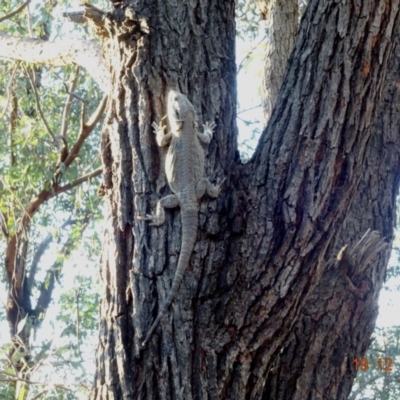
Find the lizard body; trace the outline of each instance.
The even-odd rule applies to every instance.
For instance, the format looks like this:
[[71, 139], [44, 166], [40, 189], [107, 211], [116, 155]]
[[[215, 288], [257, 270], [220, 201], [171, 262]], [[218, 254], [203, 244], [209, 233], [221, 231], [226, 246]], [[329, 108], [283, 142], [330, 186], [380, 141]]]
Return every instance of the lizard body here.
[[153, 123], [159, 147], [169, 146], [165, 160], [165, 171], [168, 183], [173, 193], [159, 200], [154, 214], [145, 217], [152, 221], [151, 225], [158, 226], [162, 225], [165, 220], [164, 208], [171, 208], [179, 206], [181, 208], [182, 236], [181, 249], [174, 279], [168, 296], [146, 336], [142, 344], [143, 348], [148, 342], [163, 316], [167, 311], [177, 294], [192, 253], [196, 239], [198, 224], [199, 199], [206, 193], [211, 197], [216, 199], [220, 190], [220, 185], [214, 187], [208, 179], [203, 177], [204, 173], [205, 153], [202, 144], [207, 145], [211, 140], [215, 123], [205, 124], [203, 133], [197, 132], [194, 108], [186, 96], [174, 90], [170, 90], [168, 96], [168, 110], [167, 115], [171, 129], [170, 133], [164, 134], [164, 125]]

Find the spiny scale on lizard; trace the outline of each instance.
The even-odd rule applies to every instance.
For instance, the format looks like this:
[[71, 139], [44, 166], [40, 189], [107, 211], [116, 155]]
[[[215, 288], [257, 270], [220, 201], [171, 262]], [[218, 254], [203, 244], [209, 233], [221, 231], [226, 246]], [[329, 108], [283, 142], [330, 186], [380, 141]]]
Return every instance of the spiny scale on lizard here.
[[192, 253], [197, 236], [199, 201], [206, 192], [210, 197], [215, 198], [219, 195], [221, 185], [214, 185], [204, 176], [204, 168], [205, 158], [204, 145], [208, 145], [212, 139], [215, 123], [206, 123], [202, 133], [197, 130], [195, 110], [193, 106], [186, 96], [176, 90], [170, 90], [168, 95], [167, 108], [167, 114], [171, 130], [168, 134], [164, 132], [165, 125], [153, 123], [153, 127], [158, 145], [162, 147], [169, 145], [165, 160], [165, 172], [169, 186], [173, 194], [168, 195], [157, 202], [155, 214], [147, 215], [145, 219], [152, 221], [150, 225], [159, 226], [163, 224], [165, 220], [164, 208], [173, 208], [179, 206], [181, 210], [182, 236], [181, 249], [175, 274], [171, 289], [166, 300], [142, 343], [142, 347], [145, 347], [162, 318], [166, 313], [177, 294]]

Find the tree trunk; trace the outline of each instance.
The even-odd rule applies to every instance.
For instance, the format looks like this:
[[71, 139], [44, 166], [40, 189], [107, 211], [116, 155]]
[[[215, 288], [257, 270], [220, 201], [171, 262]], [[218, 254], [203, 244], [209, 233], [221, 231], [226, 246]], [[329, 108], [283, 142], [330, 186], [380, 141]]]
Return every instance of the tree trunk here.
[[[399, 12], [399, 1], [367, 1], [361, 7], [350, 2], [311, 1], [303, 18], [277, 104], [252, 160], [243, 166], [237, 157], [235, 117], [236, 94], [234, 36], [234, 1], [207, 1], [175, 3], [135, 0], [135, 11], [117, 4], [106, 19], [110, 36], [104, 45], [112, 80], [110, 98], [102, 140], [104, 187], [108, 207], [101, 271], [102, 284], [99, 346], [93, 399], [345, 399], [349, 394], [354, 373], [352, 361], [364, 353], [376, 318], [376, 301], [383, 279], [388, 254], [377, 233], [370, 233], [355, 247], [368, 228], [375, 229], [390, 241], [393, 233], [394, 194], [398, 188], [398, 156], [376, 157], [380, 148], [398, 140], [386, 107], [380, 100], [388, 65], [394, 71], [398, 61], [389, 62], [393, 49], [393, 27]], [[166, 224], [157, 228], [138, 218], [152, 211], [157, 200], [169, 192], [162, 178], [163, 153], [157, 150], [151, 124], [166, 115], [166, 89], [177, 88], [188, 96], [197, 110], [199, 122], [215, 121], [218, 127], [208, 150], [206, 175], [214, 180], [227, 177], [218, 200], [201, 200], [196, 245], [177, 298], [144, 350], [140, 345], [170, 290], [181, 246], [180, 209], [168, 211]], [[377, 104], [382, 104], [382, 119], [373, 124]], [[384, 99], [389, 100], [397, 88], [386, 86]]]
[[299, 12], [298, 0], [291, 0], [287, 1], [277, 0], [259, 2], [260, 13], [266, 20], [268, 36], [268, 43], [265, 55], [263, 83], [263, 101], [264, 122], [267, 124], [276, 103], [281, 86], [288, 59], [293, 48], [296, 34], [298, 28]]
[[[342, 274], [333, 268], [325, 268], [322, 276], [312, 294], [307, 301], [300, 316], [276, 359], [276, 366], [268, 377], [268, 382], [264, 389], [265, 393], [274, 393], [273, 399], [292, 399], [315, 398], [322, 394], [322, 398], [347, 398], [356, 372], [354, 359], [360, 359], [368, 348], [378, 312], [378, 296], [385, 279], [386, 268], [389, 252], [385, 253], [373, 264], [369, 265], [365, 272], [360, 264], [354, 271], [349, 271], [348, 276], [361, 290], [357, 293], [351, 290], [351, 285], [344, 283]], [[392, 143], [400, 143], [400, 114], [398, 104], [400, 104], [400, 90], [392, 90], [400, 81], [400, 47], [396, 46], [388, 68], [381, 99], [377, 108], [377, 116], [373, 125], [370, 139], [363, 163], [363, 174], [357, 188], [351, 206], [347, 211], [344, 223], [338, 227], [339, 234], [336, 239], [336, 246], [332, 247], [331, 252], [343, 245], [352, 241], [360, 232], [372, 229], [382, 233], [388, 242], [392, 241], [396, 217], [396, 197], [399, 185], [398, 171], [400, 164], [400, 149]], [[400, 19], [398, 14], [394, 27], [394, 42], [400, 41]], [[377, 366], [377, 359], [369, 360], [372, 369]], [[311, 380], [315, 385], [308, 385]]]

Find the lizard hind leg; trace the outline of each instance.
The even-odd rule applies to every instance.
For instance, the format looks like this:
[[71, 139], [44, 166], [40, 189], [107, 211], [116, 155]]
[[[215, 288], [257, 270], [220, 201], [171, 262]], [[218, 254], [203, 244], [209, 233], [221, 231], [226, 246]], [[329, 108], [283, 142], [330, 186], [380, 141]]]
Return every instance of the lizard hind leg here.
[[157, 203], [156, 209], [154, 213], [146, 215], [146, 220], [151, 220], [152, 222], [148, 225], [154, 226], [158, 226], [162, 225], [165, 221], [165, 213], [164, 208], [174, 208], [180, 205], [179, 200], [177, 196], [173, 194], [174, 195], [168, 195], [159, 200]]
[[225, 179], [219, 184], [215, 185], [212, 184], [208, 178], [204, 178], [200, 179], [196, 186], [196, 196], [199, 201], [204, 195], [207, 191], [208, 196], [212, 198], [217, 198], [220, 192], [221, 187]]

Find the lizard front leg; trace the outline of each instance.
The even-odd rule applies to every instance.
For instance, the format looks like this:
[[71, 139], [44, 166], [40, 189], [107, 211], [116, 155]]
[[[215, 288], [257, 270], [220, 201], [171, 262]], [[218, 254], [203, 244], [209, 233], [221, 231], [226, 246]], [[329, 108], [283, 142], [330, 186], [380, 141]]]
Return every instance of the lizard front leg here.
[[173, 134], [169, 133], [165, 134], [164, 129], [165, 131], [166, 126], [162, 124], [162, 121], [158, 124], [154, 122], [153, 121], [152, 127], [154, 128], [154, 132], [156, 135], [156, 139], [158, 146], [163, 147], [169, 144], [171, 140]]
[[207, 121], [204, 125], [203, 123], [203, 132], [198, 132], [196, 129], [196, 134], [198, 138], [201, 142], [205, 144], [209, 144], [213, 136], [213, 132], [216, 126], [217, 125], [213, 122], [209, 123]]

